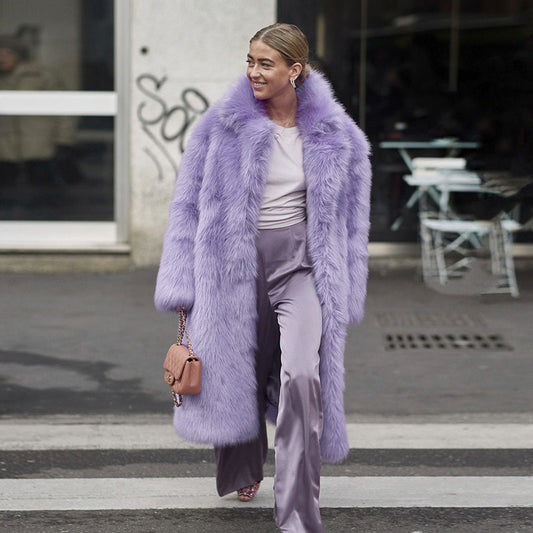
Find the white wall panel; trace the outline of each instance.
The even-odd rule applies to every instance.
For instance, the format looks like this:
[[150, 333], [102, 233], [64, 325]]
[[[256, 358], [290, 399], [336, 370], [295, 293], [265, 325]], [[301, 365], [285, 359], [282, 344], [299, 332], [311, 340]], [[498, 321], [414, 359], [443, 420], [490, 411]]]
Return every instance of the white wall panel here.
[[187, 108], [187, 93], [192, 107], [199, 108], [203, 104], [196, 92], [212, 103], [220, 98], [232, 81], [245, 72], [245, 62], [249, 39], [260, 28], [276, 21], [276, 0], [233, 0], [229, 2], [218, 0], [135, 0], [133, 4], [131, 61], [132, 65], [131, 124], [131, 231], [130, 235], [135, 263], [139, 265], [153, 264], [159, 259], [162, 236], [166, 225], [168, 206], [181, 156], [180, 145], [184, 144], [192, 128], [187, 127], [184, 135], [176, 136], [183, 125], [185, 112], [175, 107], [185, 108], [190, 120], [194, 123], [195, 111]]

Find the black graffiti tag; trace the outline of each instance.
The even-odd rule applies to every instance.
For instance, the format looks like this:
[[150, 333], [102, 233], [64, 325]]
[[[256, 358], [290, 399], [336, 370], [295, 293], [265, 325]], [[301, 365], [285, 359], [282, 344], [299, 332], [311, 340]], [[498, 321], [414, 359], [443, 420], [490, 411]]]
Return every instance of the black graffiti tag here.
[[[141, 74], [136, 81], [137, 87], [148, 99], [141, 102], [137, 109], [137, 116], [142, 126], [143, 131], [148, 135], [171, 165], [176, 173], [178, 169], [176, 162], [166, 149], [165, 144], [177, 141], [179, 151], [183, 153], [186, 134], [196, 119], [208, 110], [209, 104], [207, 99], [199, 90], [192, 88], [186, 88], [181, 93], [181, 104], [169, 106], [159, 92], [167, 80], [166, 76], [159, 79], [150, 74]], [[152, 159], [158, 168], [159, 180], [163, 179], [161, 166], [155, 155], [146, 147], [145, 151]]]

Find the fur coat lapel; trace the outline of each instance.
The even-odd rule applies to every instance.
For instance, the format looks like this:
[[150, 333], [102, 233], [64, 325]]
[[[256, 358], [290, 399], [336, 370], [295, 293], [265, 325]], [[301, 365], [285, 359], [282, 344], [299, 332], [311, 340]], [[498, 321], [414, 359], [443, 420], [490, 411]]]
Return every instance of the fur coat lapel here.
[[[320, 212], [315, 213], [319, 218], [330, 219], [342, 188], [351, 151], [350, 138], [345, 129], [345, 113], [341, 106], [334, 100], [330, 86], [317, 72], [312, 72], [304, 84], [297, 89], [298, 105], [296, 121], [303, 141], [304, 161], [304, 171], [310, 196], [320, 195], [322, 200]], [[254, 174], [248, 175], [244, 182], [250, 186], [258, 184], [261, 194], [268, 166], [268, 158], [273, 140], [274, 124], [268, 119], [264, 103], [255, 99], [249, 85], [248, 79], [244, 77], [238, 80], [222, 103], [218, 114], [225, 125], [236, 133], [244, 162], [243, 167], [251, 170]], [[261, 204], [254, 204], [258, 211]]]
[[[203, 387], [200, 396], [186, 397], [182, 408], [174, 410], [176, 431], [186, 439], [220, 445], [253, 439], [258, 433], [257, 405], [250, 399], [256, 397], [255, 367], [256, 333], [256, 229], [272, 147], [274, 124], [269, 120], [263, 103], [255, 99], [246, 77], [241, 77], [230, 89], [225, 97], [210, 108], [195, 128], [183, 157], [171, 207], [156, 288], [155, 303], [159, 310], [172, 311], [179, 305], [191, 310], [188, 325], [193, 345], [203, 361]], [[323, 329], [320, 353], [320, 370], [324, 415], [324, 429], [321, 444], [323, 461], [340, 461], [348, 452], [343, 400], [344, 380], [343, 358], [347, 323], [361, 320], [366, 289], [370, 172], [367, 140], [335, 99], [328, 83], [318, 72], [313, 72], [297, 90], [298, 106], [296, 119], [303, 145], [304, 171], [307, 188], [307, 240], [317, 292], [323, 311]], [[269, 409], [270, 413], [275, 420], [275, 410]]]

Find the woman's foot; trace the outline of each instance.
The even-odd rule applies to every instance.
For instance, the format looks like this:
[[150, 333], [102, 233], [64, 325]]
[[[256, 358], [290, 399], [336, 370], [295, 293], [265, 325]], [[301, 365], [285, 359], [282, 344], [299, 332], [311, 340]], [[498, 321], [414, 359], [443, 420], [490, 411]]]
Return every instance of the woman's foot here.
[[238, 499], [243, 502], [248, 502], [252, 500], [255, 496], [259, 490], [260, 482], [256, 482], [253, 484], [242, 488], [237, 491]]

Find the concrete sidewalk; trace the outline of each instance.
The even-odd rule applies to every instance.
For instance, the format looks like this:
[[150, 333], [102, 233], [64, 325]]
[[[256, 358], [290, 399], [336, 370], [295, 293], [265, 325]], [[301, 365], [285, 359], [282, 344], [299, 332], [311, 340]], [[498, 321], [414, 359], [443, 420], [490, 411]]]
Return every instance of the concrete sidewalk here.
[[[533, 321], [533, 273], [517, 272], [522, 297], [516, 300], [506, 296], [484, 298], [472, 293], [473, 282], [457, 286], [451, 295], [427, 288], [414, 270], [374, 271], [370, 275], [366, 316], [361, 326], [349, 329], [346, 357], [346, 408], [350, 421], [375, 421], [389, 417], [416, 420], [528, 420], [533, 410], [531, 327]], [[23, 274], [0, 274], [0, 345], [0, 414], [10, 418], [32, 415], [108, 415], [169, 413], [171, 408], [168, 390], [162, 382], [162, 361], [175, 332], [175, 316], [158, 314], [153, 308], [152, 299], [156, 270], [148, 269], [121, 273]]]

